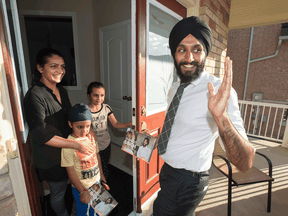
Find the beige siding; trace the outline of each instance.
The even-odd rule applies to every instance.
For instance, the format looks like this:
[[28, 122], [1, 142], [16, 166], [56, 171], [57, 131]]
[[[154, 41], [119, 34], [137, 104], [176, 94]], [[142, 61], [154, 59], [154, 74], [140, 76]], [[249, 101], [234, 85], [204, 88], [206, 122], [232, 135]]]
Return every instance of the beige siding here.
[[229, 25], [229, 29], [234, 29], [252, 27], [279, 23], [288, 22], [288, 0], [272, 0], [274, 1], [268, 0], [233, 0], [231, 3], [231, 11], [230, 16], [231, 14]]

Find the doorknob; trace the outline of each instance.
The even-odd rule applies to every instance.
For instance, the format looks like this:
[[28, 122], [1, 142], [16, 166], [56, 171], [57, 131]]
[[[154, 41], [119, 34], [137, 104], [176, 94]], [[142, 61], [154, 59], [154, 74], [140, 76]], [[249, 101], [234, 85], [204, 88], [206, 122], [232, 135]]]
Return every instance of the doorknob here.
[[122, 99], [124, 100], [131, 101], [132, 99], [131, 95], [130, 97], [125, 96], [124, 95]]

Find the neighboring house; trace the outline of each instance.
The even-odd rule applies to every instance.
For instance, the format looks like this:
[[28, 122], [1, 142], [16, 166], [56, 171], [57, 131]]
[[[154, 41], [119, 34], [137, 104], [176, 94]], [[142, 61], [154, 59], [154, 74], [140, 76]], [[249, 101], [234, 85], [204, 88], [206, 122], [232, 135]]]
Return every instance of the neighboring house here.
[[[280, 23], [276, 24], [259, 26], [254, 27], [254, 33], [252, 32], [252, 28], [231, 29], [228, 34], [228, 42], [227, 55], [230, 56], [233, 61], [233, 86], [237, 92], [240, 100], [255, 100], [253, 97], [253, 93], [261, 93], [263, 103], [264, 102], [281, 103], [288, 104], [288, 90], [287, 86], [288, 76], [288, 28], [287, 23]], [[250, 46], [251, 54], [250, 61], [258, 60], [254, 62], [251, 62], [249, 66], [248, 75], [246, 75], [248, 65], [249, 51], [249, 46]], [[253, 41], [250, 45], [250, 38], [253, 37]], [[247, 86], [245, 89], [245, 81], [247, 78]], [[278, 47], [279, 39], [281, 44]]]
[[236, 0], [232, 2], [231, 12], [232, 15], [229, 23], [229, 27], [227, 53], [233, 61], [233, 86], [238, 94], [239, 100], [243, 100], [245, 104], [258, 102], [252, 106], [243, 106], [242, 115], [245, 115], [245, 127], [249, 135], [260, 137], [282, 142], [283, 147], [287, 147], [288, 141], [288, 129], [287, 125], [288, 105], [288, 90], [287, 86], [288, 74], [288, 11], [284, 8], [288, 7], [288, 2], [279, 0], [273, 2], [266, 0], [261, 1], [257, 0], [252, 1], [246, 0], [240, 1]]

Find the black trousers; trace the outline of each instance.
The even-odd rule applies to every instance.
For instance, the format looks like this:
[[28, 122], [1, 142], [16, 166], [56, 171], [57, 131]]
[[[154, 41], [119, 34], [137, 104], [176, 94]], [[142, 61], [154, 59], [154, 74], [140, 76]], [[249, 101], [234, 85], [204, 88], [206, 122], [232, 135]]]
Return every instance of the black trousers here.
[[161, 189], [158, 193], [158, 195], [153, 205], [153, 216], [185, 216], [189, 211], [189, 215], [194, 215], [195, 210], [204, 197], [207, 191], [209, 182], [209, 175], [208, 171], [197, 173], [199, 172], [193, 172], [183, 169], [176, 169], [172, 167], [165, 163], [162, 168], [160, 174], [159, 180]]

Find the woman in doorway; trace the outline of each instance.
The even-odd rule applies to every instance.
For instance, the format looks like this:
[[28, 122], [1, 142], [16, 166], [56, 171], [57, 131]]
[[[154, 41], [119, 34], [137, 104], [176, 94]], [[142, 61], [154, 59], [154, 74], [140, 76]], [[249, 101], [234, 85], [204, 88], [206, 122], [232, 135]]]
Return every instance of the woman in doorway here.
[[33, 85], [25, 95], [24, 102], [25, 117], [29, 127], [29, 134], [32, 140], [33, 156], [33, 161], [38, 177], [40, 181], [46, 180], [50, 189], [50, 202], [52, 208], [58, 216], [68, 216], [65, 204], [64, 198], [67, 186], [67, 180], [68, 178], [65, 167], [61, 167], [61, 148], [70, 148], [79, 150], [81, 152], [85, 152], [89, 145], [86, 141], [66, 140], [67, 136], [71, 133], [67, 117], [67, 111], [71, 106], [67, 91], [59, 84], [65, 74], [65, 63], [61, 54], [55, 50], [46, 48], [39, 51], [36, 57], [36, 69], [34, 75]]

